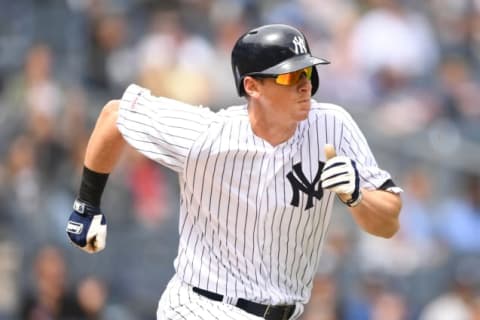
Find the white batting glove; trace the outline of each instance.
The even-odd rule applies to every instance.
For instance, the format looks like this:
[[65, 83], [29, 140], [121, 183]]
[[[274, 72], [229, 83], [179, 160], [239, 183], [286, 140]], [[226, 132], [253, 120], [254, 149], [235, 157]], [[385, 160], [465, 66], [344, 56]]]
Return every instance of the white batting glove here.
[[99, 252], [104, 249], [106, 244], [107, 228], [105, 216], [101, 213], [100, 208], [94, 207], [77, 199], [74, 203], [73, 207], [73, 211], [71, 214], [67, 225], [66, 232], [72, 243], [84, 251], [91, 253]]
[[320, 178], [322, 187], [336, 193], [345, 204], [351, 207], [358, 205], [361, 201], [362, 195], [360, 191], [359, 174], [354, 160], [344, 156], [334, 156], [328, 160], [325, 164]]

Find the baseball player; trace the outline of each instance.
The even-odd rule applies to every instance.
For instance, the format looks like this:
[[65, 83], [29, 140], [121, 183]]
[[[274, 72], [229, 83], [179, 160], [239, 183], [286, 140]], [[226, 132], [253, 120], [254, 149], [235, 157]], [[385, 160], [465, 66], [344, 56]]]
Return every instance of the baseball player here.
[[399, 228], [398, 219], [401, 206], [400, 191], [387, 172], [379, 168], [365, 138], [350, 115], [338, 105], [319, 103], [311, 98], [320, 85], [316, 66], [330, 63], [323, 59], [312, 56], [306, 38], [298, 29], [285, 25], [266, 25], [247, 32], [239, 38], [232, 51], [232, 67], [238, 95], [246, 97], [246, 104], [226, 108], [218, 112], [150, 94], [150, 90], [131, 84], [120, 99], [108, 102], [102, 110], [87, 146], [81, 186], [67, 225], [67, 234], [74, 244], [91, 254], [105, 248], [106, 220], [100, 208], [100, 199], [108, 177], [119, 157], [126, 141], [146, 156], [178, 173], [181, 194], [179, 219], [179, 248], [174, 264], [176, 272], [160, 299], [156, 319], [285, 319], [297, 319], [302, 313], [304, 304], [308, 302], [313, 280], [329, 224], [333, 202], [336, 196], [347, 206], [359, 226], [374, 235], [390, 238]]

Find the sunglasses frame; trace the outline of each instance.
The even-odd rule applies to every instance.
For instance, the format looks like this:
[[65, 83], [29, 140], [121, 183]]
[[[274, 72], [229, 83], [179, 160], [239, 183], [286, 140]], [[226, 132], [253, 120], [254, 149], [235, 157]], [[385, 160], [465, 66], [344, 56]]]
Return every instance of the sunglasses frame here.
[[[256, 74], [254, 73], [249, 75], [255, 78], [274, 78], [276, 83], [280, 85], [287, 86], [293, 85], [297, 84], [300, 80], [303, 73], [305, 73], [307, 80], [311, 80], [311, 78], [313, 71], [313, 66], [309, 66], [304, 68], [293, 71], [287, 73], [279, 74]], [[285, 79], [285, 81], [282, 81], [281, 78], [283, 76], [288, 77], [293, 74], [297, 74], [298, 73], [299, 74], [292, 77], [295, 81], [289, 81]]]

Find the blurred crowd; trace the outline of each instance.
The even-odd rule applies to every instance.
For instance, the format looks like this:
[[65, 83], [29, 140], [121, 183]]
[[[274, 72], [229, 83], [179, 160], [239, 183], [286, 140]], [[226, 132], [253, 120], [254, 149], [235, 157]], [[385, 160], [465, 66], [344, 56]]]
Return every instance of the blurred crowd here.
[[392, 173], [395, 181], [405, 189], [400, 231], [393, 239], [385, 240], [360, 232], [344, 208], [337, 206], [304, 320], [480, 320], [480, 0], [346, 0], [330, 1], [308, 0], [275, 1], [233, 0], [110, 0], [0, 0], [0, 320], [95, 319], [153, 319], [159, 297], [172, 273], [177, 243], [178, 188], [175, 175], [129, 149], [109, 180], [102, 204], [109, 226], [107, 249], [98, 255], [88, 255], [72, 247], [65, 234], [66, 220], [77, 192], [86, 143], [100, 109], [109, 99], [118, 98], [129, 83], [141, 84], [153, 93], [216, 109], [244, 102], [236, 96], [230, 65], [230, 52], [235, 40], [246, 30], [264, 23], [290, 23], [305, 32], [313, 52], [333, 63], [319, 67], [320, 87], [314, 99], [343, 105], [359, 122], [381, 166]]

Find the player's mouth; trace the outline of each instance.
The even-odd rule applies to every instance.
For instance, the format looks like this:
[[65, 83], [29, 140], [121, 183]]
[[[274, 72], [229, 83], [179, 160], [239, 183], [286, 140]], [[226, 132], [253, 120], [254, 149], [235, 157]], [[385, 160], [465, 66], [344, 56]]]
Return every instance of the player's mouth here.
[[310, 100], [311, 99], [308, 98], [304, 99], [298, 100], [298, 103], [301, 104], [310, 104]]

